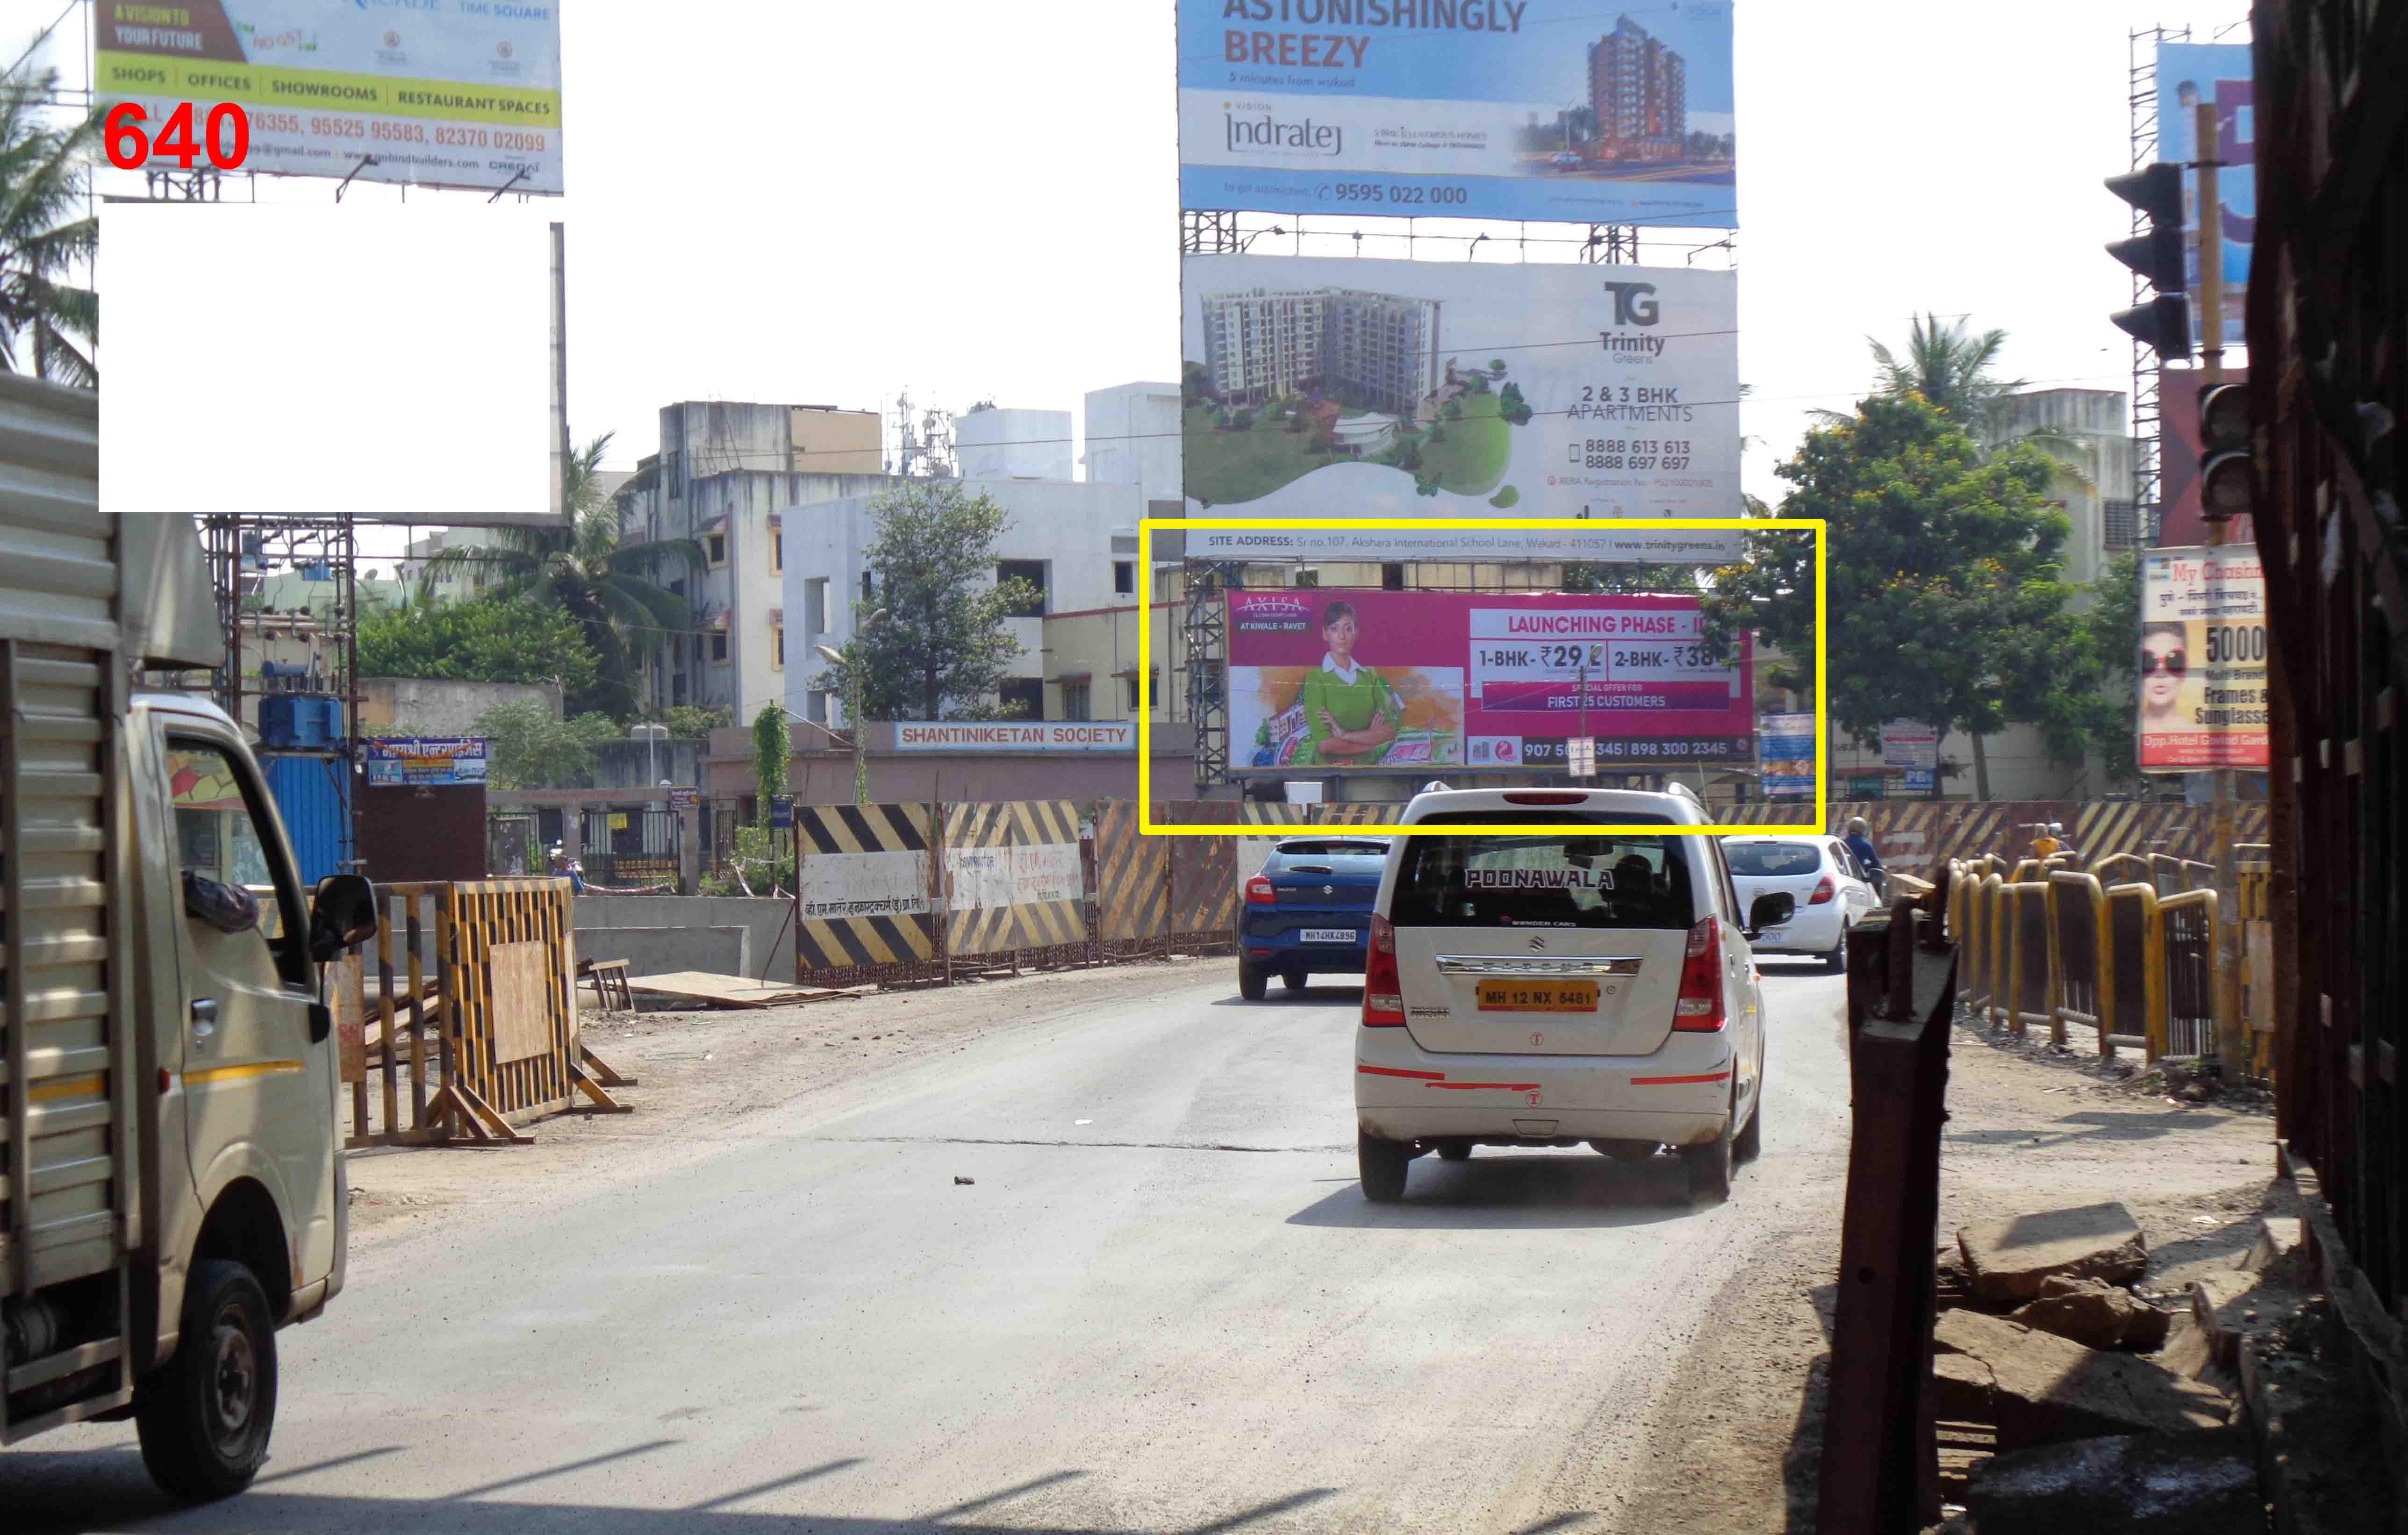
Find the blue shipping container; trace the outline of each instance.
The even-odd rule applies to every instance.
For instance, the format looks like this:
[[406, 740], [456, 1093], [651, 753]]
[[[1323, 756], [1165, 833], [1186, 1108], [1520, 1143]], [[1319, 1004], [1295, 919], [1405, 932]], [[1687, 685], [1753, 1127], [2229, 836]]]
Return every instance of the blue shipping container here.
[[351, 801], [351, 765], [343, 757], [262, 755], [270, 792], [276, 801], [297, 862], [305, 892], [323, 877], [342, 871], [343, 865], [354, 857]]

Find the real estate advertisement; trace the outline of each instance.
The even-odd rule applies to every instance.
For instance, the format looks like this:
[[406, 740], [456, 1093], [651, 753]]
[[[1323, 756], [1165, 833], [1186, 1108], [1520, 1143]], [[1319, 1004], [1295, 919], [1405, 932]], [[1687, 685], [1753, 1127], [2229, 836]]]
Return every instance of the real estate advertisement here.
[[2269, 765], [2268, 637], [2262, 568], [2254, 545], [2144, 550], [2141, 555], [2142, 619], [2138, 667], [2140, 769], [2173, 773], [2224, 768], [2263, 769]]
[[[442, 8], [381, 0], [333, 6], [321, 0], [177, 0], [173, 3], [95, 6], [95, 91], [103, 102], [134, 102], [147, 113], [146, 136], [158, 134], [179, 105], [194, 105], [195, 141], [213, 105], [237, 103], [248, 116], [247, 171], [551, 194], [564, 191], [558, 7], [539, 0], [460, 0]], [[231, 150], [230, 128], [220, 130], [220, 147]]]
[[1703, 228], [1736, 228], [1732, 9], [1729, 0], [1692, 0], [1621, 12], [1580, 0], [1180, 0], [1178, 17], [1182, 205], [1185, 208], [1541, 220]]
[[[2218, 142], [2214, 146], [2221, 215], [2223, 273], [2227, 285], [2224, 314], [2227, 345], [2245, 345], [2243, 294], [2249, 278], [2254, 246], [2255, 199], [2253, 49], [2250, 44], [2159, 44], [2157, 65], [2159, 161], [2187, 165], [2200, 159], [2196, 116], [2201, 104], [2214, 108]], [[2187, 283], [2194, 295], [2199, 292], [2200, 226], [2196, 169], [2184, 171], [2184, 223]], [[2195, 297], [2192, 321], [2195, 332], [2200, 319]]]
[[1412, 518], [1507, 515], [1534, 518], [1735, 517], [1742, 513], [1735, 272], [1570, 264], [1440, 263], [1239, 255], [1189, 257], [1183, 264], [1182, 476], [1189, 509], [1248, 516]]
[[1704, 639], [1695, 598], [1641, 595], [1479, 594], [1332, 589], [1289, 589], [1227, 594], [1231, 771], [1287, 774], [1447, 767], [1566, 768], [1573, 739], [1595, 738], [1597, 770], [1608, 773], [1671, 763], [1746, 763], [1755, 757], [1752, 657], [1725, 660]]

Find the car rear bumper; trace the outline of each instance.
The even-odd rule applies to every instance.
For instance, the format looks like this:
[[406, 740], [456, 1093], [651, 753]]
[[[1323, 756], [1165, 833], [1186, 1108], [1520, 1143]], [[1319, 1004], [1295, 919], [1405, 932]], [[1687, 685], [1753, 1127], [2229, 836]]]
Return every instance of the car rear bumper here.
[[1367, 968], [1370, 913], [1356, 915], [1331, 915], [1325, 925], [1332, 929], [1353, 928], [1357, 936], [1352, 943], [1306, 942], [1296, 937], [1295, 930], [1261, 937], [1240, 930], [1236, 939], [1240, 957], [1268, 970], [1299, 970], [1316, 973], [1340, 972], [1363, 974]]
[[1777, 939], [1769, 936], [1752, 942], [1751, 949], [1756, 955], [1779, 954], [1826, 954], [1837, 944], [1844, 919], [1844, 907], [1837, 900], [1799, 908], [1790, 923], [1783, 925]]
[[1392, 1140], [1470, 1137], [1646, 1140], [1676, 1145], [1711, 1141], [1722, 1133], [1731, 1101], [1734, 1061], [1728, 1034], [1675, 1036], [1651, 1056], [1435, 1054], [1419, 1049], [1401, 1028], [1358, 1029], [1354, 1087], [1359, 1126]]

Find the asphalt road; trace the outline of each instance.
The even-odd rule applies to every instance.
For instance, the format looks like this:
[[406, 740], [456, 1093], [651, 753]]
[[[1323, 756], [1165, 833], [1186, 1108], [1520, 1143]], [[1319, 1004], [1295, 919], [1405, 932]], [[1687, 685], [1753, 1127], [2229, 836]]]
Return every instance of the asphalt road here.
[[126, 1425], [78, 1427], [0, 1455], [0, 1523], [15, 1533], [117, 1530], [776, 1535], [953, 1530], [1499, 1532], [1622, 1528], [1654, 1407], [1720, 1285], [1779, 1229], [1795, 1189], [1841, 1177], [1847, 1098], [1836, 976], [1770, 961], [1767, 1148], [1724, 1207], [1690, 1211], [1676, 1160], [1628, 1169], [1587, 1151], [1482, 1151], [1465, 1165], [1417, 1160], [1403, 1206], [1368, 1207], [1354, 1184], [1349, 1061], [1358, 989], [1330, 985], [1249, 1007], [1217, 984], [994, 1037], [896, 1078], [767, 1112], [660, 1171], [589, 1192], [569, 1187], [538, 1218], [451, 1219], [355, 1260], [346, 1293], [321, 1322], [282, 1333], [283, 1396], [272, 1462], [251, 1492], [217, 1507], [175, 1511], [149, 1488]]

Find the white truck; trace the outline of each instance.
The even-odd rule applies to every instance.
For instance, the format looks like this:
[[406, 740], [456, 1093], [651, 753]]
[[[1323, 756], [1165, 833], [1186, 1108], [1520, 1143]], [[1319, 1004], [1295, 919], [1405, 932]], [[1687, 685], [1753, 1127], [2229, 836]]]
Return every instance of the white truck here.
[[337, 1058], [322, 982], [326, 963], [374, 931], [375, 897], [358, 874], [322, 880], [308, 904], [276, 810], [239, 727], [213, 704], [190, 696], [134, 692], [139, 667], [208, 667], [222, 657], [209, 577], [189, 516], [107, 516], [97, 509], [95, 396], [0, 373], [0, 1444], [83, 1419], [135, 1419], [148, 1469], [168, 1492], [198, 1500], [239, 1491], [265, 1459], [277, 1399], [276, 1330], [318, 1315], [343, 1285], [346, 1194], [337, 1139]]

